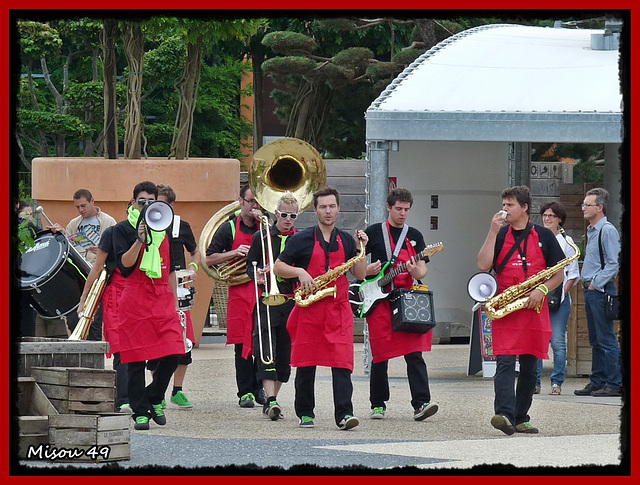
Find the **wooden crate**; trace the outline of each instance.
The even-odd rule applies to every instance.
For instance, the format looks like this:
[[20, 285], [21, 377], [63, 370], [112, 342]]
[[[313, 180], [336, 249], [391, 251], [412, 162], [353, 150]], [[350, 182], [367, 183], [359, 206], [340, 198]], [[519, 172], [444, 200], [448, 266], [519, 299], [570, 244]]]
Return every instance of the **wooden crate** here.
[[100, 369], [55, 367], [32, 367], [31, 371], [33, 376], [46, 395], [59, 413], [90, 413], [113, 412], [115, 407], [116, 391], [116, 371]]
[[47, 445], [49, 440], [48, 427], [48, 421], [49, 415], [56, 415], [57, 411], [36, 382], [34, 378], [30, 377], [19, 377], [17, 397], [18, 401], [18, 416], [16, 416], [18, 431], [18, 458], [22, 460], [26, 458], [30, 449], [36, 448], [41, 445]]
[[100, 462], [126, 460], [130, 460], [130, 431], [129, 426], [131, 418], [128, 414], [112, 413], [104, 413], [93, 415], [69, 414], [58, 414], [49, 418], [49, 443], [50, 447], [61, 450], [73, 450], [74, 455], [63, 457], [60, 461], [87, 462]]
[[30, 369], [35, 366], [44, 367], [81, 367], [99, 369], [105, 369], [105, 354], [108, 350], [108, 343], [101, 341], [72, 341], [65, 339], [37, 337], [22, 337], [18, 347], [18, 376], [31, 376]]

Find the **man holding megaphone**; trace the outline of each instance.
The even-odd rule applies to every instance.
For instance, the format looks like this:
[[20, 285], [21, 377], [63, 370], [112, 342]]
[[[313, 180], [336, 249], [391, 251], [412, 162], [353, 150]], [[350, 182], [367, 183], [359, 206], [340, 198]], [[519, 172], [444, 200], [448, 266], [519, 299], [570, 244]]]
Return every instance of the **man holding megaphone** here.
[[[176, 281], [170, 248], [171, 234], [167, 229], [171, 227], [173, 220], [173, 211], [167, 203], [157, 201], [158, 191], [156, 184], [146, 180], [135, 186], [127, 220], [116, 225], [113, 232], [113, 245], [119, 269], [127, 279], [119, 305], [119, 331], [121, 361], [128, 364], [128, 392], [136, 429], [143, 430], [149, 429], [149, 419], [160, 425], [166, 424], [162, 401], [173, 374], [185, 350], [176, 289]], [[146, 360], [158, 359], [152, 382], [147, 388], [145, 381]]]

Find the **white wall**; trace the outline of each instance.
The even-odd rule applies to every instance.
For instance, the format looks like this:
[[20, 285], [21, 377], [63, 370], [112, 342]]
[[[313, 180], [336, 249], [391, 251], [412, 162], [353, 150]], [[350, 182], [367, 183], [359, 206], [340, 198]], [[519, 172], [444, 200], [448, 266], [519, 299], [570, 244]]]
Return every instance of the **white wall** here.
[[[504, 142], [464, 142], [400, 141], [399, 152], [390, 152], [389, 177], [397, 177], [397, 186], [409, 189], [413, 194], [414, 202], [408, 223], [422, 232], [427, 245], [442, 241], [444, 250], [434, 255], [428, 265], [428, 274], [424, 281], [434, 293], [434, 302], [437, 322], [455, 322], [470, 326], [471, 308], [474, 303], [467, 294], [467, 283], [470, 277], [477, 272], [477, 255], [485, 239], [491, 218], [501, 207], [500, 193], [507, 185], [508, 159], [508, 144]], [[430, 216], [438, 216], [438, 230], [430, 230]], [[439, 195], [439, 208], [431, 209], [431, 195]]]

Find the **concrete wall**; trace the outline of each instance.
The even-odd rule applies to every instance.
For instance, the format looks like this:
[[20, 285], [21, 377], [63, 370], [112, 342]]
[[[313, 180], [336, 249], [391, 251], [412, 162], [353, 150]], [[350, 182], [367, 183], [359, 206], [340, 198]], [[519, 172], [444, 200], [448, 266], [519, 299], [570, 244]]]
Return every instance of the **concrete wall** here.
[[[467, 294], [467, 283], [470, 277], [477, 272], [477, 255], [485, 239], [492, 215], [501, 209], [500, 192], [507, 186], [508, 144], [500, 142], [469, 142], [401, 141], [397, 152], [390, 152], [389, 177], [397, 177], [397, 186], [409, 189], [414, 196], [414, 203], [408, 223], [422, 231], [426, 244], [442, 242], [445, 250], [434, 255], [428, 265], [428, 274], [424, 281], [434, 293], [434, 302], [438, 324], [434, 337], [442, 336], [450, 331], [452, 336], [468, 336], [473, 302]], [[438, 208], [432, 208], [432, 196], [438, 196]], [[437, 229], [431, 226], [431, 217], [437, 218]], [[459, 335], [455, 331], [455, 326], [459, 327]]]
[[[78, 215], [73, 203], [73, 193], [81, 187], [91, 191], [98, 206], [118, 221], [125, 220], [128, 201], [132, 198], [133, 187], [139, 182], [147, 180], [171, 185], [178, 194], [174, 212], [190, 224], [197, 241], [205, 224], [221, 207], [238, 198], [240, 183], [240, 162], [234, 159], [203, 159], [175, 160], [157, 159], [135, 160], [108, 160], [101, 158], [37, 158], [33, 160], [32, 179], [32, 197], [37, 200], [51, 220], [65, 226], [70, 220]], [[198, 346], [209, 307], [214, 283], [203, 270], [199, 270], [195, 286], [197, 292], [191, 313]]]

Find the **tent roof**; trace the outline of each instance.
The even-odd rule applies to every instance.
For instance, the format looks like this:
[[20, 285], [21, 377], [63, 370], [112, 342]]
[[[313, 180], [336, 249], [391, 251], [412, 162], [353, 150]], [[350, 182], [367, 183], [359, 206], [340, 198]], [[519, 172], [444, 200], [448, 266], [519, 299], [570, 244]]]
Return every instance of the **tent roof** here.
[[511, 25], [491, 25], [471, 29], [450, 37], [425, 53], [403, 71], [372, 104], [366, 112], [368, 140], [453, 140], [591, 142], [617, 143], [622, 141], [622, 98], [619, 79], [619, 50], [595, 50], [591, 48], [591, 35], [603, 35], [603, 30], [548, 28]]

